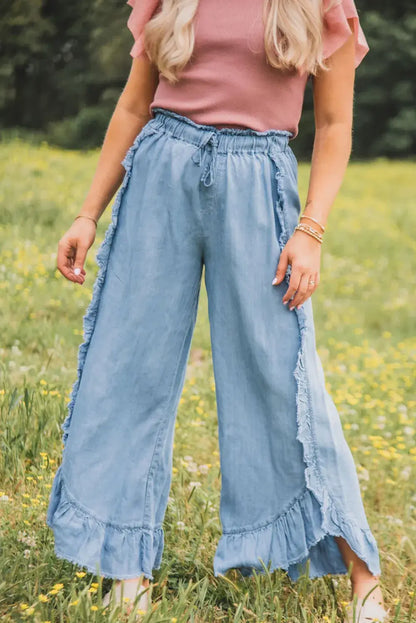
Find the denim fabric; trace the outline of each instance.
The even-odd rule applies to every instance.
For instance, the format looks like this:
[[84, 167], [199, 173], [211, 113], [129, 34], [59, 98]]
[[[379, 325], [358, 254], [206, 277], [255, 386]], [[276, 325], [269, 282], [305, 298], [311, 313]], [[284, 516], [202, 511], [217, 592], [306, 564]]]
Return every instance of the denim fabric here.
[[282, 302], [291, 270], [279, 286], [271, 285], [282, 249], [294, 230], [300, 214], [297, 162], [289, 143], [290, 132], [274, 130], [264, 132], [201, 125], [174, 112], [157, 108], [152, 119], [142, 129], [122, 162], [127, 172], [113, 205], [112, 219], [97, 255], [99, 268], [90, 305], [84, 317], [84, 340], [79, 349], [78, 372], [63, 425], [63, 459], [55, 475], [46, 520], [54, 532], [56, 554], [108, 577], [127, 578], [143, 574], [153, 580], [152, 570], [160, 568], [164, 543], [163, 521], [171, 484], [172, 450], [176, 412], [183, 385], [197, 309], [203, 265], [205, 272], [217, 405], [221, 476], [220, 516], [222, 531], [212, 563], [215, 576], [237, 567], [244, 576], [280, 568], [296, 581], [310, 559], [309, 577], [348, 573], [333, 536], [343, 536], [375, 575], [380, 573], [379, 552], [366, 518], [353, 458], [345, 439], [337, 409], [325, 388], [324, 372], [316, 350], [311, 297], [297, 310], [290, 311]]

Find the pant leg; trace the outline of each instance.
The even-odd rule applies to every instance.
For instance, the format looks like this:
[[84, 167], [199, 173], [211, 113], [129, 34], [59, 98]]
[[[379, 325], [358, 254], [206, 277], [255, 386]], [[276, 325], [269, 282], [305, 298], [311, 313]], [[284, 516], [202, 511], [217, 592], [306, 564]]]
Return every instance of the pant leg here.
[[70, 411], [63, 426], [65, 445], [62, 462], [55, 477], [48, 510], [48, 524], [54, 529], [56, 553], [95, 572], [98, 562], [101, 575], [120, 578], [136, 577], [142, 573], [152, 579], [152, 569], [160, 567], [163, 544], [162, 524], [171, 482], [172, 447], [177, 406], [183, 385], [192, 334], [196, 317], [202, 267], [200, 224], [198, 218], [198, 172], [189, 159], [184, 142], [167, 140], [162, 131], [153, 131], [151, 122], [141, 133], [126, 157], [126, 176], [114, 204], [112, 221], [98, 255], [100, 271], [94, 286], [93, 299], [84, 319], [85, 341], [79, 352], [78, 378], [74, 386]]
[[367, 562], [374, 574], [379, 572], [378, 550], [364, 513], [354, 461], [343, 434], [339, 416], [325, 388], [322, 367], [316, 350], [311, 298], [300, 311], [291, 311], [281, 302], [288, 283], [271, 286], [281, 250], [296, 225], [300, 211], [296, 162], [290, 148], [278, 153], [230, 153], [219, 157], [217, 172], [217, 202], [206, 225], [208, 241], [205, 253], [205, 271], [217, 401], [222, 485], [220, 511], [223, 532], [214, 557], [214, 571], [216, 576], [232, 568], [239, 568], [244, 575], [250, 575], [254, 568], [261, 572], [264, 564], [287, 570], [295, 580], [310, 558], [310, 576], [348, 572], [333, 536], [344, 536], [359, 556]]

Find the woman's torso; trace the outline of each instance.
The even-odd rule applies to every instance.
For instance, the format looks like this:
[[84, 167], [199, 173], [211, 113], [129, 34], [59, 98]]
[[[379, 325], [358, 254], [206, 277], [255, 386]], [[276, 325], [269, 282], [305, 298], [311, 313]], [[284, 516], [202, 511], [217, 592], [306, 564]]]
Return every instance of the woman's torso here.
[[221, 127], [248, 127], [258, 131], [265, 131], [272, 128], [287, 130], [297, 135], [308, 74], [304, 72], [278, 70], [266, 62], [266, 55], [264, 47], [263, 0], [239, 0], [237, 11], [234, 3], [217, 0], [200, 0], [195, 19], [195, 44], [192, 59], [181, 72], [179, 81], [173, 85], [161, 75], [151, 108], [159, 107], [171, 109], [190, 118], [196, 122]]

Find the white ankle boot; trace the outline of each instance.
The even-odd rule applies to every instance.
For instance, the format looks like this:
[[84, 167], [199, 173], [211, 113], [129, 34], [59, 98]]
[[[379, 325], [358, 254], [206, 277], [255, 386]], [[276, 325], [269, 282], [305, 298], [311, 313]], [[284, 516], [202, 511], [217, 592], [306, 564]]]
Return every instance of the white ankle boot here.
[[388, 623], [389, 610], [386, 611], [383, 607], [373, 601], [367, 599], [363, 606], [363, 599], [357, 599], [355, 610], [355, 617], [354, 614], [354, 610], [353, 601], [350, 601], [346, 608], [346, 616], [344, 619], [344, 623]]
[[[122, 581], [118, 582], [114, 582], [112, 588], [107, 592], [103, 598], [103, 607], [110, 605], [119, 606], [123, 606], [130, 610], [134, 607], [137, 607], [137, 616], [144, 614], [148, 609], [150, 605], [150, 597], [149, 595], [150, 587], [144, 587], [139, 580], [136, 584], [136, 582], [127, 582]], [[136, 599], [139, 594], [140, 598]]]

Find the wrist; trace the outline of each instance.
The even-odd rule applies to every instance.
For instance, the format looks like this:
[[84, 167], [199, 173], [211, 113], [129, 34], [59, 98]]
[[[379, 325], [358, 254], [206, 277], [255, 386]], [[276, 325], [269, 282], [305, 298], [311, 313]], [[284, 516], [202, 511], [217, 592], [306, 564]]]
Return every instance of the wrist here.
[[324, 231], [326, 227], [327, 221], [327, 217], [325, 213], [324, 213], [316, 207], [314, 207], [312, 200], [308, 200], [306, 203], [304, 208], [300, 215], [299, 219], [303, 219], [303, 218], [309, 222], [313, 222], [317, 225]]
[[96, 227], [98, 226], [98, 221], [95, 216], [90, 215], [85, 213], [79, 213], [76, 217], [75, 215], [74, 221], [78, 219], [86, 219], [91, 221], [94, 222]]

